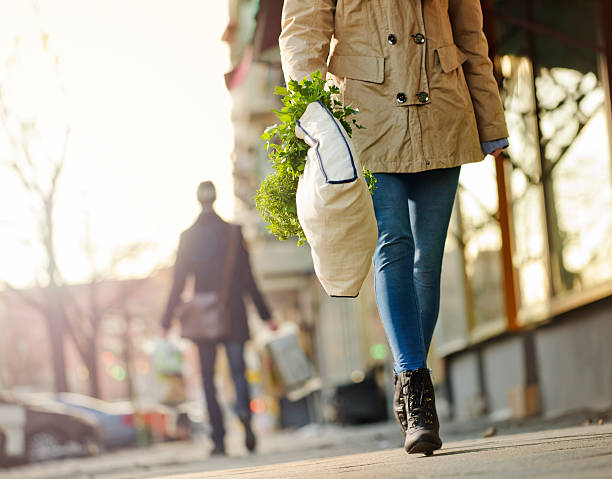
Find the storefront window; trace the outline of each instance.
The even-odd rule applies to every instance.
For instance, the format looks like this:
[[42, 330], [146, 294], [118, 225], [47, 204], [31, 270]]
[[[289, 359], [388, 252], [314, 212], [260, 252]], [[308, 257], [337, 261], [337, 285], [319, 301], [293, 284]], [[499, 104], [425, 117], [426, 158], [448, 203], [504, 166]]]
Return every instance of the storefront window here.
[[[443, 269], [441, 306], [436, 345], [443, 355], [458, 349], [458, 345], [473, 342], [528, 321], [547, 319], [575, 302], [591, 301], [595, 294], [606, 294], [606, 285], [612, 285], [612, 189], [609, 93], [601, 80], [607, 74], [599, 37], [598, 1], [575, 2], [568, 0], [490, 0], [484, 3], [486, 31], [495, 56], [510, 139], [503, 163], [496, 164], [492, 158], [462, 168], [457, 198], [447, 240]], [[503, 171], [504, 185], [505, 191], [498, 191], [496, 174]], [[507, 197], [509, 209], [500, 213], [498, 201]], [[519, 318], [506, 317], [506, 304], [511, 315], [516, 304]]]
[[610, 172], [610, 143], [608, 135], [608, 115], [604, 90], [599, 79], [602, 62], [598, 49], [596, 1], [588, 0], [583, 2], [520, 1], [513, 5], [503, 1], [494, 2], [497, 14], [495, 51], [501, 56], [500, 67], [503, 78], [502, 93], [510, 135], [508, 186], [512, 203], [513, 260], [519, 291], [519, 308], [527, 308], [547, 303], [552, 298], [577, 293], [612, 279], [612, 184]]
[[547, 237], [545, 219], [543, 190], [541, 182], [541, 175], [533, 78], [531, 63], [527, 58], [507, 55], [502, 58], [501, 65], [504, 81], [504, 106], [510, 137], [510, 146], [507, 151], [510, 173], [507, 175], [512, 206], [512, 223], [514, 236], [513, 253], [513, 265], [517, 272], [519, 295], [519, 305], [523, 307], [541, 304], [550, 298], [550, 283], [548, 269]]
[[439, 352], [447, 353], [464, 348], [468, 340], [468, 313], [470, 309], [467, 304], [469, 287], [466, 283], [466, 274], [463, 253], [463, 244], [461, 228], [459, 217], [458, 202], [455, 206], [451, 219], [447, 236], [442, 267], [440, 310], [438, 322], [435, 332], [434, 344]]
[[612, 198], [608, 131], [606, 121], [604, 94], [596, 73], [560, 68], [542, 68], [536, 80], [536, 89], [540, 110], [540, 124], [542, 148], [546, 167], [545, 188], [552, 211], [548, 215], [549, 226], [552, 230], [551, 252], [553, 265], [553, 284], [556, 294], [579, 290], [612, 278]]
[[492, 158], [488, 157], [484, 161], [462, 167], [457, 198], [462, 226], [462, 234], [466, 275], [469, 282], [469, 292], [472, 296], [474, 329], [488, 329], [489, 324], [501, 321], [505, 323], [505, 311], [503, 295], [501, 252], [501, 232], [497, 217], [498, 205], [495, 165]]
[[504, 329], [505, 325], [505, 311], [503, 291], [501, 252], [501, 234], [498, 218], [498, 202], [494, 160], [489, 157], [482, 162], [463, 166], [461, 172], [455, 205], [446, 242], [442, 273], [440, 314], [435, 341], [436, 347], [441, 354], [446, 354], [460, 348], [465, 347], [466, 343], [483, 339]]

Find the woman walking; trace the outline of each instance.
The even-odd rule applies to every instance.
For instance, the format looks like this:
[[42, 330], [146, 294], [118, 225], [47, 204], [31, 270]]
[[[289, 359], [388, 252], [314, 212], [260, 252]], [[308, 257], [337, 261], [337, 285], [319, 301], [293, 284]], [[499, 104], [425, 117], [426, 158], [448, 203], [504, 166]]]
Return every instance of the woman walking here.
[[377, 186], [373, 199], [379, 232], [374, 264], [378, 308], [393, 355], [395, 374], [394, 411], [405, 435], [405, 448], [408, 453], [429, 453], [441, 447], [433, 387], [426, 361], [439, 310], [441, 266], [445, 240], [462, 164], [479, 161], [487, 154], [498, 155], [508, 144], [504, 115], [482, 28], [482, 13], [479, 0], [285, 0], [280, 41], [284, 77], [299, 80], [318, 69], [340, 88], [343, 103], [359, 108], [359, 122], [367, 129], [355, 131], [353, 141], [363, 165], [376, 174]]

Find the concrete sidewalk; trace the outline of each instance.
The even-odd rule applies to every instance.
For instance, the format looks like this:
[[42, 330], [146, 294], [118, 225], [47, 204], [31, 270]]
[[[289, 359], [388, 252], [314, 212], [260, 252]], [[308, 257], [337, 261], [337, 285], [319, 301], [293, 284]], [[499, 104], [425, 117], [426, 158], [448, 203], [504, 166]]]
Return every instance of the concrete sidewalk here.
[[343, 477], [352, 478], [424, 478], [433, 477], [524, 478], [612, 478], [612, 425], [605, 425], [543, 431], [481, 439], [458, 441], [448, 443], [431, 457], [420, 455], [407, 455], [403, 450], [395, 448], [381, 451], [261, 466], [228, 469], [169, 476], [154, 476], [158, 479], [238, 478], [242, 479], [261, 478], [306, 478], [310, 479]]
[[[318, 477], [342, 474], [346, 477], [478, 477], [591, 477], [612, 478], [612, 424], [575, 427], [584, 423], [587, 416], [580, 414], [562, 418], [517, 420], [497, 422], [475, 420], [465, 423], [443, 423], [441, 432], [445, 445], [434, 457], [410, 456], [402, 451], [403, 438], [395, 422], [345, 427], [312, 424], [293, 431], [287, 430], [260, 436], [257, 455], [250, 455], [245, 449], [242, 429], [230, 428], [227, 442], [229, 457], [209, 457], [210, 441], [203, 438], [193, 442], [160, 443], [147, 448], [126, 449], [103, 454], [97, 457], [64, 459], [0, 470], [0, 479], [127, 479], [225, 477]], [[482, 438], [484, 431], [494, 425], [499, 435], [486, 439]]]

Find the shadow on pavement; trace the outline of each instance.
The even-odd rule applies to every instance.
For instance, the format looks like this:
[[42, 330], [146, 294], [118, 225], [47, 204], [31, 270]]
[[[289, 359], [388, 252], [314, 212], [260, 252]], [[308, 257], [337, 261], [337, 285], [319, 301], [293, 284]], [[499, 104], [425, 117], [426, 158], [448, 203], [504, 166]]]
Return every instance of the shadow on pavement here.
[[508, 448], [529, 447], [538, 446], [546, 444], [551, 444], [567, 442], [571, 442], [577, 439], [586, 440], [591, 440], [603, 438], [608, 438], [612, 437], [612, 434], [608, 433], [600, 433], [602, 434], [579, 435], [561, 436], [546, 438], [540, 441], [532, 442], [521, 444], [510, 443], [502, 445], [492, 446], [480, 448], [475, 448], [456, 450], [452, 450], [437, 452], [430, 456], [422, 456], [422, 458], [430, 458], [438, 456], [445, 456], [490, 451]]

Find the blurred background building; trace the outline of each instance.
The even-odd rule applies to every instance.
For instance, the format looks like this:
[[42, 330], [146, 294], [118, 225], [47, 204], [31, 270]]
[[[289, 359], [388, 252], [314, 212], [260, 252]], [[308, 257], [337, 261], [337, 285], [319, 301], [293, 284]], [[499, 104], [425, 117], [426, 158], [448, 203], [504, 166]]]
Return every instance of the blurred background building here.
[[265, 128], [275, 123], [276, 118], [272, 110], [281, 106], [280, 98], [273, 94], [275, 86], [284, 84], [278, 45], [282, 1], [239, 1], [230, 0], [230, 22], [224, 36], [230, 47], [233, 69], [226, 76], [226, 84], [232, 95], [232, 119], [236, 133], [232, 157], [237, 221], [244, 224], [251, 244], [252, 260], [261, 280], [261, 286], [278, 317], [298, 323], [304, 346], [313, 359], [321, 387], [298, 402], [281, 401], [281, 406], [294, 421], [323, 420], [334, 395], [335, 388], [339, 385], [363, 380], [367, 372], [376, 366], [387, 366], [388, 354], [385, 337], [377, 314], [371, 277], [357, 300], [329, 298], [319, 284], [314, 272], [308, 246], [297, 247], [294, 241], [280, 242], [266, 231], [265, 226], [255, 208], [253, 197], [262, 179], [272, 171], [260, 136]]
[[[612, 59], [612, 8], [607, 1], [483, 0], [484, 25], [506, 111], [511, 145], [502, 161], [488, 157], [484, 162], [464, 167], [445, 252], [441, 314], [430, 358], [445, 413], [461, 420], [484, 415], [500, 419], [538, 414], [555, 415], [578, 409], [604, 409], [612, 407], [612, 181], [610, 173], [610, 66]], [[277, 41], [282, 0], [233, 0], [225, 40], [230, 44], [234, 69], [225, 77], [233, 98], [233, 119], [236, 133], [233, 156], [235, 186], [240, 220], [249, 225], [255, 260], [265, 290], [283, 317], [292, 318], [301, 325], [322, 380], [322, 403], [336, 385], [361, 378], [360, 371], [390, 360], [377, 316], [371, 281], [366, 284], [357, 302], [326, 298], [313, 275], [308, 249], [281, 242], [266, 234], [253, 205], [252, 195], [268, 170], [266, 154], [259, 136], [265, 127], [276, 122], [271, 110], [280, 104], [273, 94], [274, 87], [283, 83]]]

